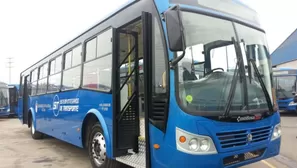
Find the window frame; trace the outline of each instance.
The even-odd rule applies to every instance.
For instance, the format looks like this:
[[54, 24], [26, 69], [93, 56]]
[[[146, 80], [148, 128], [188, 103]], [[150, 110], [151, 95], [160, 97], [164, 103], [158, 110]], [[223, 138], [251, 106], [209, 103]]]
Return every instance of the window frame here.
[[[83, 54], [84, 52], [83, 57], [83, 64], [92, 60], [96, 59], [97, 57], [97, 47], [98, 49], [97, 42], [99, 32], [98, 34], [97, 32], [97, 34], [92, 36], [86, 40], [84, 41], [83, 46], [84, 47]], [[87, 55], [87, 44], [91, 41], [93, 40], [96, 40], [95, 51], [96, 49], [95, 53], [95, 57], [91, 59], [88, 60], [86, 59]]]
[[[113, 39], [115, 38], [113, 32], [115, 28], [110, 25], [108, 26], [92, 36], [91, 36], [85, 40], [84, 39], [83, 46], [83, 61], [81, 65], [82, 65], [81, 78], [81, 82], [80, 87], [81, 89], [93, 91], [101, 93], [105, 93], [112, 94], [112, 78], [113, 70], [111, 67], [111, 78], [110, 76], [111, 84], [110, 88], [111, 87], [110, 91], [104, 91], [96, 89], [89, 88], [87, 87], [83, 87], [83, 80], [84, 70], [85, 64], [86, 64], [106, 56], [111, 55], [111, 62], [113, 65], [113, 54], [116, 54], [114, 53], [113, 52], [114, 48], [113, 43], [114, 42]], [[97, 45], [98, 43], [98, 37], [105, 32], [109, 30], [113, 31], [112, 32], [112, 37], [111, 35], [112, 41], [112, 48], [111, 52], [104, 55], [101, 55], [99, 58], [98, 55], [97, 51], [98, 47]], [[88, 60], [86, 60], [86, 44], [92, 40], [95, 39], [96, 39], [96, 54], [95, 58]]]
[[[33, 70], [30, 71], [30, 75], [29, 76], [30, 80], [29, 84], [30, 83], [31, 92], [27, 95], [32, 96], [37, 96], [38, 86], [39, 69], [39, 68], [40, 67], [34, 67]], [[33, 92], [33, 83], [36, 82], [36, 85], [35, 92]], [[33, 76], [33, 74], [34, 74], [37, 69], [37, 73]], [[35, 78], [36, 75], [36, 79], [37, 80], [33, 79], [33, 77]]]
[[[62, 56], [62, 60], [61, 77], [60, 88], [60, 92], [64, 92], [69, 91], [81, 89], [82, 81], [82, 72], [83, 74], [82, 70], [83, 60], [85, 54], [84, 49], [84, 44], [83, 42], [79, 42], [79, 43], [68, 49], [63, 52]], [[63, 90], [62, 85], [63, 87], [64, 72], [69, 70], [72, 69], [79, 67], [80, 66], [81, 66], [80, 71], [80, 80], [79, 80], [80, 82], [77, 88], [75, 88]], [[78, 64], [74, 66], [72, 66], [72, 59], [73, 53], [71, 56], [71, 67], [70, 67], [66, 69], [65, 68], [66, 54], [70, 52], [72, 53], [75, 48], [79, 47], [80, 45], [81, 47], [81, 60], [80, 64]]]
[[[82, 65], [83, 61], [82, 63], [82, 58], [80, 64], [78, 64], [74, 66], [72, 65], [73, 59], [73, 49], [77, 48], [78, 47], [81, 45], [82, 49], [83, 52], [83, 42], [82, 44], [81, 42], [77, 44], [69, 49], [65, 50], [62, 55], [63, 55], [62, 62], [62, 66], [61, 70], [62, 68], [61, 72], [62, 71], [68, 70], [75, 67], [79, 65]], [[66, 59], [66, 54], [68, 53], [71, 52], [71, 65], [70, 67], [66, 69], [65, 67]], [[83, 57], [83, 53], [82, 51], [81, 53], [81, 57]]]
[[[50, 80], [49, 82], [50, 78], [50, 77], [54, 76], [60, 73], [61, 77], [59, 77], [62, 78], [63, 60], [63, 54], [58, 54], [58, 55], [49, 60], [49, 67], [50, 67], [48, 76], [47, 85], [47, 90], [46, 94], [52, 93], [56, 93], [61, 92], [61, 79], [60, 80], [59, 86], [59, 90], [57, 91], [52, 91], [54, 92], [49, 91], [48, 86], [49, 88]], [[59, 72], [56, 72], [56, 69], [55, 70], [53, 74], [51, 74], [51, 65], [52, 61], [55, 61], [55, 65], [54, 67], [56, 68], [56, 62], [57, 58], [58, 58], [61, 57], [61, 59], [60, 68], [61, 68]]]
[[[36, 82], [37, 82], [37, 85], [36, 90], [37, 90], [35, 95], [33, 96], [38, 96], [46, 94], [48, 89], [48, 85], [49, 71], [50, 67], [49, 69], [49, 62], [51, 61], [46, 61], [46, 62], [42, 64], [39, 66], [38, 67], [38, 78]], [[41, 93], [39, 93], [39, 81], [45, 80], [43, 79], [46, 79], [46, 87], [45, 92]], [[41, 73], [40, 72], [40, 71], [42, 67], [44, 71], [44, 66], [47, 65], [47, 72], [45, 77], [40, 78]]]

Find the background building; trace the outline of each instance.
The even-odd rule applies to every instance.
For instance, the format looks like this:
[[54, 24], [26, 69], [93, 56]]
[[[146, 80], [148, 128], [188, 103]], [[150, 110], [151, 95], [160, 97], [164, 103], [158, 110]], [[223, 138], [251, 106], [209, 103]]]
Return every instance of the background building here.
[[273, 52], [271, 56], [272, 60], [272, 66], [276, 68], [297, 68], [297, 28], [278, 48]]

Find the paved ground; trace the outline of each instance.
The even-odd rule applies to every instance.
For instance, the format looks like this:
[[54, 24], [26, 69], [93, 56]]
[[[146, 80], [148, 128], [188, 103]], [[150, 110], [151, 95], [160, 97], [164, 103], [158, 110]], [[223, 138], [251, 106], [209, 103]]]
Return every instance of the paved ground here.
[[[88, 158], [87, 153], [83, 150], [53, 138], [47, 138], [43, 140], [35, 141], [31, 139], [30, 132], [26, 126], [21, 125], [18, 119], [0, 119], [0, 168], [43, 168], [41, 167], [50, 168], [91, 168]], [[296, 140], [297, 132], [297, 115], [283, 114], [282, 119], [283, 134], [282, 141], [281, 154], [277, 157], [250, 165], [242, 168], [297, 168], [297, 138]]]

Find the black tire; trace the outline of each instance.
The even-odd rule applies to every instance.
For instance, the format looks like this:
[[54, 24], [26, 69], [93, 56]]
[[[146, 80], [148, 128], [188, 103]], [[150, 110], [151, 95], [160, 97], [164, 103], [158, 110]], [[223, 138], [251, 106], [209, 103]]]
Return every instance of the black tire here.
[[37, 131], [36, 130], [35, 128], [33, 119], [30, 119], [31, 123], [30, 130], [32, 138], [36, 140], [41, 139], [43, 139], [44, 135], [44, 134]]
[[[95, 159], [93, 155], [93, 146], [97, 146], [102, 147], [107, 145], [103, 144], [100, 144], [98, 138], [100, 138], [105, 144], [105, 138], [100, 124], [98, 123], [97, 123], [92, 126], [89, 134], [88, 143], [88, 154], [93, 168], [117, 168], [121, 167], [122, 164], [114, 160], [107, 158], [106, 153], [107, 152], [104, 152], [104, 147], [103, 150], [96, 148], [96, 149], [94, 148], [96, 155], [100, 153], [100, 154], [105, 153], [104, 156], [106, 157], [99, 157]], [[93, 143], [94, 140], [94, 145]], [[97, 138], [95, 138], [96, 136]]]

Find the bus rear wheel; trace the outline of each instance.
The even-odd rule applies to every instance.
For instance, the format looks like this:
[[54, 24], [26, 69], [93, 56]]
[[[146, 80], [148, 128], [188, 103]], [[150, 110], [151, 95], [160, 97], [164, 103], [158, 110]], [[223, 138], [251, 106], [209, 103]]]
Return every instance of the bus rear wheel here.
[[117, 168], [121, 166], [122, 165], [118, 162], [114, 160], [109, 159], [106, 155], [106, 143], [103, 131], [100, 124], [99, 123], [95, 123], [91, 129], [89, 136], [88, 147], [88, 154], [90, 158], [91, 163], [93, 168]]
[[37, 140], [38, 139], [42, 139], [43, 138], [43, 134], [37, 131], [36, 130], [35, 128], [33, 119], [31, 119], [31, 128], [30, 126], [31, 131], [31, 135], [33, 139]]

